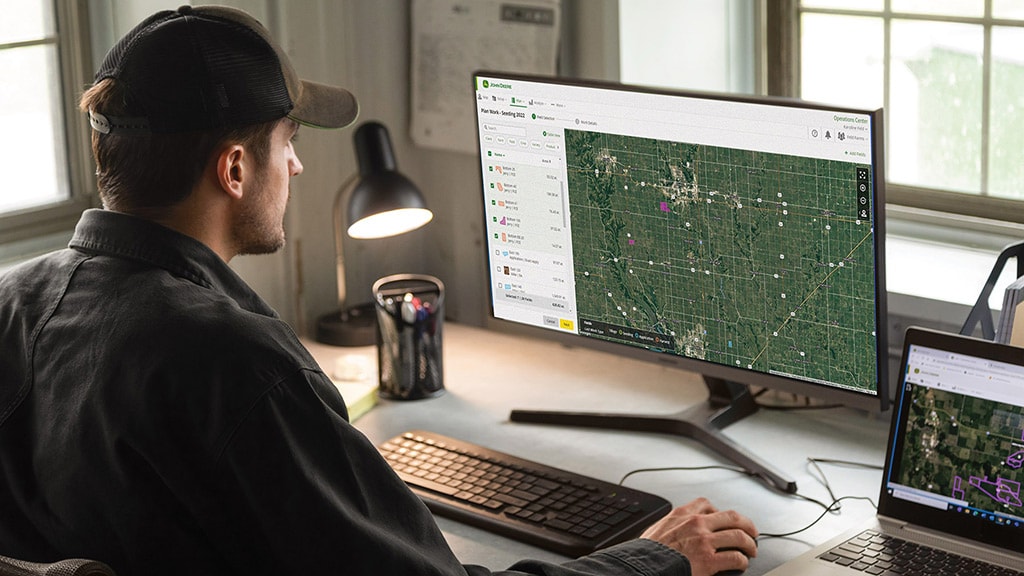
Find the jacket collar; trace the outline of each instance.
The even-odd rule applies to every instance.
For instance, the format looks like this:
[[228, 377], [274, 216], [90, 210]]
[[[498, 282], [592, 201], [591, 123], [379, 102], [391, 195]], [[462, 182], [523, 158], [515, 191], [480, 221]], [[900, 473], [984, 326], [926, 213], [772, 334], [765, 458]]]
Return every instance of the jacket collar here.
[[276, 312], [268, 305], [211, 249], [196, 239], [150, 221], [123, 213], [97, 209], [89, 209], [82, 214], [69, 245], [70, 248], [89, 253], [133, 260], [161, 268], [176, 276], [227, 295], [245, 310], [267, 316], [277, 317]]

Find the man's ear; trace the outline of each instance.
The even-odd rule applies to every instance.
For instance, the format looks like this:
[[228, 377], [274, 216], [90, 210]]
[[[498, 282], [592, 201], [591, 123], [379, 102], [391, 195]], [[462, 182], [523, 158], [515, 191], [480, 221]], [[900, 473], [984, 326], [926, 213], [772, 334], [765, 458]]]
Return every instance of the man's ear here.
[[235, 144], [224, 147], [218, 155], [216, 163], [216, 173], [219, 184], [223, 191], [236, 200], [241, 199], [244, 192], [243, 185], [246, 177], [244, 160], [245, 156], [245, 150], [243, 146]]

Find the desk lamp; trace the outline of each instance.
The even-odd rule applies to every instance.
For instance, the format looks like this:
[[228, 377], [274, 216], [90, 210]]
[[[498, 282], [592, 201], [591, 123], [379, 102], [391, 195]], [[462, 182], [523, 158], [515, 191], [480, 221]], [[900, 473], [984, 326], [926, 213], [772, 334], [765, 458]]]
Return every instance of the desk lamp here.
[[[376, 315], [373, 302], [348, 307], [346, 301], [346, 289], [342, 240], [345, 233], [356, 239], [384, 238], [408, 232], [425, 225], [433, 217], [417, 187], [407, 178], [399, 173], [387, 128], [378, 122], [365, 122], [356, 131], [353, 138], [360, 171], [343, 184], [336, 197], [333, 210], [339, 310], [318, 317], [316, 339], [323, 343], [338, 346], [368, 346], [376, 343]], [[350, 191], [346, 218], [342, 217], [343, 197]]]

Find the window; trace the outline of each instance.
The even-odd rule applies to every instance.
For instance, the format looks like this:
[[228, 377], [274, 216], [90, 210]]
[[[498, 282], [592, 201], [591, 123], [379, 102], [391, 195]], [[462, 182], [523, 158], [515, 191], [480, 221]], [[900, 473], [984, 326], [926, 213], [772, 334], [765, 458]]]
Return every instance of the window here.
[[888, 200], [893, 203], [1024, 223], [1024, 4], [1019, 0], [790, 0], [790, 18], [782, 14], [778, 20], [795, 28], [776, 36], [782, 44], [788, 37], [794, 46], [777, 45], [773, 49], [794, 54], [789, 62], [795, 69], [788, 92], [802, 98], [861, 107], [885, 107], [888, 137], [887, 157]]
[[0, 243], [33, 236], [71, 225], [89, 201], [88, 142], [76, 105], [77, 95], [87, 81], [83, 80], [88, 54], [76, 24], [84, 19], [78, 6], [84, 3], [49, 0], [0, 0], [4, 18], [0, 19], [0, 76], [6, 79], [0, 86], [0, 124], [5, 130], [0, 145]]

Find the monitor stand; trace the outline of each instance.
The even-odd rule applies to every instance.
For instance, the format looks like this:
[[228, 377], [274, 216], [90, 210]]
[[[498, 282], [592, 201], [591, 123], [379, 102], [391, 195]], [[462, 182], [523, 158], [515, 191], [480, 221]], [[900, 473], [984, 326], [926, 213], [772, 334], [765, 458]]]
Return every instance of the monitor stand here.
[[515, 409], [510, 412], [510, 420], [514, 422], [547, 424], [662, 433], [691, 438], [701, 443], [782, 491], [788, 493], [795, 493], [797, 489], [795, 480], [789, 479], [769, 463], [763, 461], [721, 433], [721, 429], [757, 411], [758, 407], [748, 387], [731, 381], [704, 376], [705, 383], [709, 391], [708, 401], [673, 414], [661, 415], [648, 415], [525, 410]]

